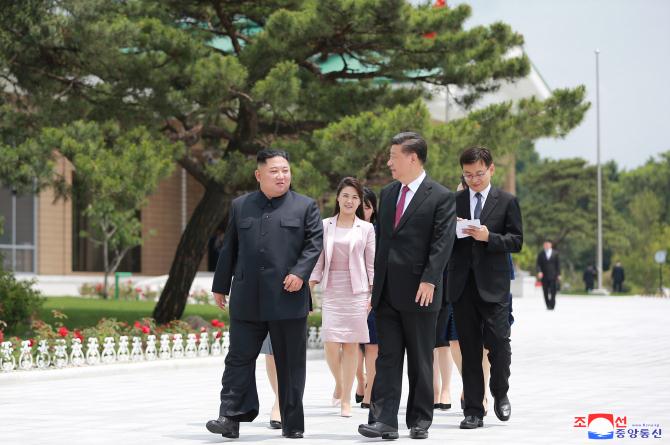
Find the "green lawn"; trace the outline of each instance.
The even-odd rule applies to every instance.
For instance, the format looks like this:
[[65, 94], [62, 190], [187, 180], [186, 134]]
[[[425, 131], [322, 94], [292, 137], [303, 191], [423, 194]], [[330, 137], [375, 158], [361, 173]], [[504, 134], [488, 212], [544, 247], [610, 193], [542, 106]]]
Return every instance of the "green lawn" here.
[[[71, 297], [47, 297], [40, 313], [40, 318], [48, 323], [53, 324], [55, 320], [51, 311], [55, 309], [66, 314], [68, 318], [60, 321], [69, 328], [84, 328], [96, 325], [100, 318], [112, 318], [130, 323], [145, 317], [151, 317], [155, 302], [90, 299]], [[215, 318], [227, 322], [228, 318], [228, 311], [223, 311], [214, 305], [187, 305], [184, 316], [197, 315], [208, 321]]]
[[[47, 297], [45, 303], [40, 312], [40, 319], [52, 325], [55, 321], [51, 310], [55, 309], [67, 315], [67, 320], [61, 320], [69, 329], [95, 326], [100, 318], [112, 318], [130, 323], [145, 317], [151, 317], [155, 302], [92, 299], [71, 297]], [[213, 305], [187, 304], [183, 318], [192, 315], [198, 315], [208, 321], [215, 319], [229, 323], [228, 310], [224, 311]], [[314, 313], [309, 316], [309, 326], [321, 326], [320, 313]]]

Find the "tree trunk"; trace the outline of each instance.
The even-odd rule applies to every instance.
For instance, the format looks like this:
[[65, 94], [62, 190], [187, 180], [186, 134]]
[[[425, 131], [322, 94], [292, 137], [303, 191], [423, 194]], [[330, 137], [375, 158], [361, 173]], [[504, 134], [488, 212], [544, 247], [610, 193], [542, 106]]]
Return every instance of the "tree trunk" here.
[[226, 195], [217, 187], [213, 185], [208, 185], [202, 198], [195, 209], [182, 235], [171, 266], [168, 279], [153, 313], [153, 317], [157, 323], [162, 324], [180, 318], [183, 314], [191, 286], [206, 250], [209, 239], [228, 212], [232, 197]]
[[513, 195], [516, 195], [516, 158], [514, 153], [510, 152], [503, 157], [503, 162], [507, 165], [506, 174], [504, 182], [503, 189]]
[[103, 261], [104, 273], [103, 296], [104, 300], [109, 298], [108, 289], [108, 283], [109, 273], [108, 262], [109, 264], [108, 253], [109, 239], [104, 234], [105, 238], [103, 244]]

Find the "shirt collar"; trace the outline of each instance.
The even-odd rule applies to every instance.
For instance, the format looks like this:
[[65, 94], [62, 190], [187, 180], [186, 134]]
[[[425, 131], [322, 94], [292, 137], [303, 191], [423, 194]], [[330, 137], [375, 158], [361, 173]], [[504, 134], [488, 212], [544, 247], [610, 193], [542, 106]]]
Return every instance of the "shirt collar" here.
[[286, 193], [278, 197], [272, 198], [268, 198], [263, 192], [259, 190], [257, 197], [257, 201], [260, 207], [263, 208], [268, 206], [268, 204], [275, 209], [279, 207], [283, 202], [290, 191], [290, 190]]
[[[479, 192], [482, 196], [483, 201], [485, 201], [486, 200], [491, 188], [491, 184], [489, 182], [489, 184], [485, 189], [480, 192]], [[476, 198], [475, 197], [476, 192], [469, 188], [469, 193], [470, 199], [471, 201]]]
[[427, 175], [425, 171], [426, 170], [422, 170], [422, 173], [413, 181], [408, 184], [407, 185], [410, 190], [414, 193], [416, 193], [419, 187]]

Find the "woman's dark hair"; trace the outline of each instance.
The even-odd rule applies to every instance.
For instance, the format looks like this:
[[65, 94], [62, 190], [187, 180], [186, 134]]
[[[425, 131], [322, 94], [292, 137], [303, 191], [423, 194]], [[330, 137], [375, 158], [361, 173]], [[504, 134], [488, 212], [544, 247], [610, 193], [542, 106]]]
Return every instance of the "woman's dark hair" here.
[[460, 163], [461, 169], [464, 165], [473, 164], [482, 161], [487, 168], [490, 167], [493, 162], [493, 158], [491, 152], [488, 148], [476, 146], [467, 149], [461, 154], [460, 159]]
[[363, 192], [363, 204], [366, 205], [366, 204], [374, 210], [372, 214], [369, 222], [374, 225], [376, 223], [377, 209], [377, 199], [376, 195], [372, 190], [367, 187], [364, 187]]
[[343, 188], [348, 187], [353, 187], [356, 191], [360, 199], [360, 204], [356, 210], [356, 216], [359, 218], [364, 220], [363, 205], [364, 194], [362, 185], [360, 183], [356, 178], [352, 177], [344, 177], [340, 182], [337, 189], [336, 196], [334, 215], [338, 215], [340, 211], [339, 203], [337, 199]]

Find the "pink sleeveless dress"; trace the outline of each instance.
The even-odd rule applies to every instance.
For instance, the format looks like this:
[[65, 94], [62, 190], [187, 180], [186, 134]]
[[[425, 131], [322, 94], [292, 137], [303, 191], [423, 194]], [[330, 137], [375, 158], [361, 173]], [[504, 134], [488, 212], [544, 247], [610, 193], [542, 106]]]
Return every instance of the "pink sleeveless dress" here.
[[348, 228], [336, 227], [327, 287], [322, 290], [322, 325], [321, 336], [323, 341], [342, 343], [369, 343], [369, 333], [367, 323], [367, 317], [368, 293], [353, 293], [349, 268], [349, 237], [353, 233], [358, 233]]

